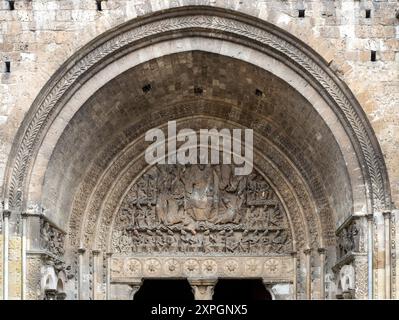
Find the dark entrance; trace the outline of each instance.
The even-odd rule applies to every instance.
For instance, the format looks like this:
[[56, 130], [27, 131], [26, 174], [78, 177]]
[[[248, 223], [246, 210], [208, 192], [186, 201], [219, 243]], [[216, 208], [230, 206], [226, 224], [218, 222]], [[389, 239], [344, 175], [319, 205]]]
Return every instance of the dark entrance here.
[[163, 280], [145, 279], [141, 287], [135, 295], [134, 298], [135, 301], [172, 301], [187, 302], [194, 301], [194, 296], [190, 285], [187, 280]]
[[272, 297], [269, 291], [265, 287], [263, 283], [260, 279], [219, 279], [215, 287], [213, 298], [214, 301], [251, 301], [268, 300], [272, 300]]

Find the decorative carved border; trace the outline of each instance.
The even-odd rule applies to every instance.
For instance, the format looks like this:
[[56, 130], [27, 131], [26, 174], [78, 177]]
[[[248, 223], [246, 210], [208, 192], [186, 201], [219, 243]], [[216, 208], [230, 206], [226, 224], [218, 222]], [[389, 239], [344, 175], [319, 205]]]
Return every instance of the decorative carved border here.
[[147, 257], [135, 255], [135, 256], [120, 257], [114, 256], [111, 259], [111, 282], [124, 282], [128, 283], [134, 280], [142, 278], [231, 278], [239, 277], [254, 278], [263, 278], [271, 281], [286, 282], [292, 282], [294, 273], [293, 262], [292, 257], [288, 256], [256, 257], [252, 256], [232, 257], [225, 257], [211, 256], [207, 257], [189, 256], [155, 256]]
[[365, 166], [366, 185], [369, 189], [370, 199], [373, 209], [378, 210], [390, 207], [390, 195], [385, 164], [375, 136], [361, 108], [349, 91], [328, 68], [324, 61], [299, 40], [263, 21], [243, 14], [221, 9], [195, 6], [169, 10], [137, 19], [109, 32], [101, 38], [96, 39], [66, 62], [61, 71], [52, 78], [34, 103], [30, 116], [24, 120], [24, 124], [20, 128], [7, 166], [8, 174], [7, 185], [5, 189], [9, 209], [21, 208], [23, 201], [23, 194], [32, 161], [45, 131], [62, 106], [62, 100], [79, 85], [79, 81], [86, 75], [88, 71], [122, 50], [143, 41], [177, 32], [181, 33], [198, 29], [206, 30], [209, 37], [214, 33], [226, 33], [230, 36], [238, 37], [270, 49], [287, 61], [303, 71], [315, 83], [323, 97], [327, 93], [328, 97], [338, 109], [334, 110], [343, 122], [350, 135], [360, 160]]

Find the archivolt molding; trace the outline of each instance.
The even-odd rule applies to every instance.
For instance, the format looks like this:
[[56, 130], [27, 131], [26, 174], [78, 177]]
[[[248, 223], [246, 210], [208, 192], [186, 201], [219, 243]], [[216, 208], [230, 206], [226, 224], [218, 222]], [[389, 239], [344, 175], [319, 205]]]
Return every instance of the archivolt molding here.
[[272, 50], [289, 63], [294, 64], [316, 83], [320, 85], [319, 89], [322, 95], [332, 100], [338, 109], [339, 118], [343, 120], [358, 154], [359, 161], [364, 164], [364, 174], [370, 194], [371, 205], [376, 210], [390, 207], [390, 195], [385, 167], [381, 151], [364, 114], [349, 91], [333, 74], [319, 57], [307, 47], [286, 33], [264, 22], [245, 15], [220, 9], [203, 7], [185, 7], [178, 9], [174, 9], [137, 19], [109, 32], [101, 38], [95, 40], [66, 63], [59, 73], [54, 76], [43, 91], [35, 101], [30, 113], [21, 127], [8, 164], [8, 175], [6, 191], [6, 205], [11, 209], [21, 208], [24, 200], [23, 194], [25, 190], [30, 167], [47, 128], [62, 107], [62, 101], [81, 84], [80, 83], [90, 70], [104, 62], [108, 58], [129, 47], [144, 45], [143, 41], [176, 36], [176, 32], [189, 32], [195, 30], [205, 30], [210, 37], [215, 33], [225, 33], [226, 37], [242, 39]]
[[[79, 190], [76, 194], [71, 221], [72, 230], [77, 226], [82, 226], [81, 219], [84, 207], [89, 212], [99, 212], [98, 202], [90, 202], [90, 206], [87, 205], [89, 199], [88, 195], [94, 190], [97, 181], [101, 180], [102, 172], [107, 171], [106, 167], [120, 153], [125, 161], [129, 161], [129, 153], [122, 151], [128, 141], [132, 141], [149, 129], [164, 124], [159, 121], [159, 114], [165, 122], [179, 115], [179, 117], [205, 115], [230, 120], [250, 128], [257, 127], [255, 131], [266, 137], [291, 159], [292, 163], [299, 171], [307, 183], [320, 215], [323, 227], [323, 238], [332, 245], [334, 236], [332, 225], [333, 216], [326, 196], [326, 192], [321, 183], [322, 175], [311, 165], [312, 160], [302, 156], [298, 159], [289, 147], [294, 143], [282, 134], [275, 134], [274, 125], [270, 120], [258, 113], [256, 115], [229, 104], [208, 100], [204, 101], [198, 99], [194, 102], [184, 102], [167, 106], [161, 105], [150, 113], [144, 113], [132, 123], [130, 127], [124, 129], [122, 135], [118, 135], [104, 145], [101, 153], [96, 156], [91, 169], [87, 173], [87, 178], [79, 185]], [[106, 189], [95, 189], [102, 199], [112, 182], [112, 178]], [[52, 210], [63, 212], [69, 212], [68, 206]], [[111, 177], [115, 177], [118, 169], [113, 164]], [[135, 152], [141, 152], [144, 150], [136, 150]], [[198, 117], [196, 121], [202, 121]]]
[[[74, 206], [74, 214], [71, 221], [70, 228], [71, 245], [75, 245], [80, 242], [85, 244], [88, 247], [93, 246], [90, 240], [94, 239], [93, 234], [95, 225], [99, 228], [104, 228], [108, 225], [112, 215], [107, 218], [98, 218], [99, 212], [114, 212], [108, 206], [116, 207], [123, 193], [141, 171], [145, 166], [136, 164], [131, 169], [122, 169], [128, 166], [132, 166], [132, 160], [136, 155], [144, 152], [144, 147], [139, 144], [133, 144], [128, 150], [123, 152], [122, 156], [118, 159], [113, 161], [112, 165], [100, 180], [94, 188], [90, 183], [86, 186], [92, 188], [76, 195], [83, 198], [87, 191], [93, 195], [90, 200], [85, 213], [82, 211], [75, 211], [80, 205]], [[301, 203], [304, 207], [303, 211], [307, 214], [294, 223], [299, 226], [301, 221], [310, 221], [312, 231], [310, 232], [315, 236], [312, 239], [313, 247], [317, 248], [317, 243], [320, 247], [321, 228], [321, 224], [327, 228], [333, 229], [332, 223], [328, 224], [324, 222], [320, 223], [319, 218], [314, 215], [315, 209], [311, 203], [308, 193], [309, 191], [303, 188], [304, 183], [298, 176], [298, 172], [290, 167], [292, 166], [283, 155], [277, 155], [275, 148], [270, 146], [265, 149], [266, 154], [275, 161], [275, 165], [281, 169], [290, 181], [292, 191], [284, 191], [290, 193], [297, 193], [292, 203]], [[100, 238], [107, 234], [106, 229], [102, 229], [97, 233]], [[292, 210], [298, 213], [298, 207], [292, 206], [286, 210]], [[110, 188], [118, 189], [118, 196], [114, 195], [115, 191], [109, 191]], [[83, 229], [78, 233], [74, 226], [82, 226]], [[95, 246], [105, 248], [99, 241]], [[281, 181], [283, 185], [287, 186], [287, 182]], [[92, 176], [89, 170], [86, 176]], [[265, 141], [258, 141], [265, 146]], [[81, 237], [77, 236], [81, 231]], [[201, 122], [197, 118], [196, 122]], [[119, 182], [115, 186], [115, 181]], [[123, 185], [119, 189], [118, 185]], [[83, 216], [86, 220], [81, 220]], [[217, 120], [216, 124], [221, 121]], [[277, 174], [274, 170], [273, 174]], [[280, 197], [284, 198], [284, 194]], [[312, 225], [311, 221], [315, 221]]]
[[[93, 230], [98, 213], [102, 210], [101, 207], [102, 200], [106, 197], [108, 191], [115, 182], [115, 177], [119, 175], [120, 171], [128, 164], [135, 155], [144, 152], [144, 146], [133, 142], [132, 146], [127, 147], [126, 150], [122, 151], [121, 141], [131, 141], [135, 139], [138, 134], [144, 134], [147, 127], [159, 126], [163, 123], [155, 123], [151, 120], [153, 116], [145, 115], [147, 125], [143, 126], [143, 121], [137, 120], [137, 124], [126, 130], [132, 134], [126, 139], [120, 139], [116, 138], [105, 147], [103, 152], [99, 154], [97, 159], [91, 169], [86, 173], [86, 177], [80, 185], [79, 189], [75, 196], [75, 200], [69, 225], [69, 233], [71, 244], [75, 246], [81, 241], [87, 245], [92, 238]], [[317, 209], [311, 208], [310, 204], [306, 211], [307, 212], [318, 210], [320, 217], [316, 219], [318, 222], [317, 229], [321, 230], [323, 225], [323, 239], [329, 244], [334, 244], [333, 226], [330, 208], [325, 203], [325, 197], [324, 196], [316, 202]], [[289, 160], [274, 150], [275, 147], [270, 147], [267, 152], [269, 158], [274, 162], [283, 168], [282, 170], [291, 180], [298, 175], [292, 167], [299, 167], [289, 161], [296, 162], [296, 159]], [[204, 114], [205, 110], [197, 102], [189, 108], [189, 104], [183, 104], [179, 106], [174, 105], [173, 108], [178, 108], [170, 113], [168, 108], [162, 107], [165, 115], [178, 114], [181, 116], [187, 115], [193, 117], [193, 109], [199, 114]], [[222, 119], [226, 120], [225, 114], [240, 114], [235, 112], [230, 112], [232, 107], [219, 104], [212, 109], [205, 112], [211, 116], [219, 118], [219, 121], [214, 117], [213, 124], [217, 126], [222, 124]], [[309, 172], [303, 179], [311, 182], [308, 190], [301, 192], [299, 188], [296, 191], [301, 198], [308, 199], [307, 194], [312, 194], [312, 200], [315, 198], [314, 193], [319, 190], [314, 191], [314, 186], [318, 180], [317, 175], [309, 176]], [[79, 229], [85, 225], [93, 226], [87, 228], [81, 240], [76, 236], [80, 233]], [[267, 126], [266, 125], [259, 133], [274, 141], [274, 137], [267, 134]], [[245, 117], [241, 116], [241, 124], [248, 126], [251, 118]], [[195, 126], [200, 125], [202, 118], [205, 122], [208, 117], [202, 117], [197, 115]], [[292, 184], [302, 184], [304, 183], [297, 179]], [[104, 169], [109, 163], [113, 163], [108, 169]], [[231, 121], [238, 121], [238, 119], [231, 119]], [[303, 175], [302, 169], [300, 175]], [[158, 118], [154, 119], [159, 122]], [[302, 166], [307, 167], [304, 163]], [[166, 117], [163, 121], [167, 121]], [[104, 170], [104, 174], [100, 173]], [[87, 219], [85, 223], [83, 219]]]

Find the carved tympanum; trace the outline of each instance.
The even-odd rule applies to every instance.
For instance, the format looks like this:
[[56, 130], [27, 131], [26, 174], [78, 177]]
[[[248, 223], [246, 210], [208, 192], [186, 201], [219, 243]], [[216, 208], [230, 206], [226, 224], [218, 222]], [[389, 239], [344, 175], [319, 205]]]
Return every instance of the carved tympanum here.
[[292, 250], [291, 239], [286, 216], [276, 195], [261, 175], [254, 173], [248, 176], [235, 176], [231, 165], [156, 165], [145, 173], [131, 188], [123, 201], [117, 216], [112, 237], [113, 252], [128, 254], [133, 253], [184, 253], [189, 252], [199, 254], [217, 253], [222, 254], [257, 254], [274, 253], [279, 254], [288, 253]]

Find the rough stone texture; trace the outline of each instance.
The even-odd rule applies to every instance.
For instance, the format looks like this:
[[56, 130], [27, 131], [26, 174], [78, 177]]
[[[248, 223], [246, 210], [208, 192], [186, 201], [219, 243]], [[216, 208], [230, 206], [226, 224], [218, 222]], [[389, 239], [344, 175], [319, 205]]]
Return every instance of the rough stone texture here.
[[9, 238], [9, 295], [9, 299], [20, 299], [21, 295], [21, 277], [22, 273], [21, 258], [21, 238], [17, 236]]
[[[40, 90], [66, 59], [98, 35], [124, 22], [145, 14], [172, 7], [187, 5], [207, 5], [227, 8], [261, 18], [289, 32], [303, 41], [323, 57], [354, 93], [369, 119], [381, 146], [388, 170], [394, 207], [399, 207], [399, 167], [397, 161], [399, 149], [399, 120], [397, 107], [399, 103], [399, 31], [394, 13], [398, 8], [396, 0], [374, 1], [355, 1], [351, 0], [327, 1], [272, 0], [268, 1], [214, 0], [151, 1], [135, 0], [109, 0], [103, 2], [103, 11], [97, 12], [95, 1], [64, 0], [54, 1], [40, 0], [34, 1], [20, 0], [15, 3], [16, 10], [9, 12], [7, 1], [0, 1], [0, 181], [3, 181], [6, 164], [15, 135], [24, 117]], [[92, 121], [79, 126], [79, 117], [75, 118], [69, 129], [72, 135], [63, 137], [58, 147], [62, 151], [54, 154], [54, 161], [48, 172], [49, 180], [57, 181], [58, 173], [61, 177], [65, 172], [57, 172], [57, 164], [66, 162], [75, 155], [76, 164], [70, 167], [70, 173], [67, 178], [79, 177], [83, 170], [79, 166], [84, 167], [84, 161], [95, 155], [98, 147], [107, 139], [112, 128], [120, 125], [118, 119], [124, 118], [123, 107], [114, 101], [112, 111], [95, 113], [101, 109], [101, 102], [125, 86], [122, 82], [101, 91], [100, 95], [90, 101], [83, 117], [92, 117]], [[340, 179], [334, 179], [333, 166], [323, 162], [329, 154], [337, 166], [342, 159], [336, 153], [326, 151], [334, 142], [323, 133], [321, 142], [305, 144], [309, 150], [311, 159], [320, 164], [319, 173], [326, 173], [324, 182], [332, 209], [338, 211], [345, 210], [345, 200], [334, 196], [334, 190], [339, 189], [339, 181], [345, 181], [345, 172]], [[11, 237], [9, 246], [10, 298], [21, 297], [21, 239]], [[374, 238], [375, 297], [383, 297], [385, 243], [381, 233]], [[90, 123], [103, 124], [109, 131], [104, 130], [94, 145], [91, 153], [68, 152], [67, 148], [74, 139], [83, 145], [84, 137], [83, 132], [90, 136], [97, 131], [90, 131]], [[213, 97], [223, 96], [226, 84], [220, 81], [206, 84]], [[143, 72], [148, 81], [156, 81], [159, 76], [156, 64], [147, 63]], [[174, 69], [184, 79], [190, 79], [194, 70], [184, 67], [187, 61], [180, 62], [183, 67]], [[292, 127], [294, 134], [296, 129], [298, 139], [312, 139], [313, 128], [308, 132]], [[399, 267], [396, 263], [397, 249], [393, 243], [392, 247], [393, 257], [392, 274], [396, 275]], [[240, 77], [260, 81], [253, 71], [241, 71]], [[364, 287], [357, 287], [355, 296], [363, 299], [367, 294]], [[367, 264], [363, 261], [355, 264], [363, 278]], [[391, 226], [392, 239], [397, 240], [398, 233], [394, 221]], [[383, 229], [383, 221], [377, 216], [375, 232]], [[377, 62], [370, 62], [370, 50], [377, 50]], [[158, 99], [177, 88], [165, 87]], [[305, 18], [297, 18], [300, 7], [306, 9]], [[11, 61], [11, 73], [5, 73], [5, 61]], [[394, 298], [399, 278], [391, 284]], [[365, 9], [371, 9], [371, 19], [365, 18]], [[302, 127], [295, 114], [291, 121]], [[47, 194], [50, 204], [53, 191], [49, 189]], [[111, 112], [119, 115], [109, 122]], [[57, 200], [60, 209], [64, 209], [62, 200]], [[247, 93], [233, 90], [242, 97]], [[314, 288], [314, 297], [319, 295], [318, 289]], [[133, 82], [136, 75], [132, 74], [129, 80]], [[319, 286], [319, 280], [315, 280], [314, 287]], [[316, 122], [312, 117], [307, 122]], [[218, 74], [218, 78], [223, 78], [223, 74]], [[68, 189], [66, 184], [60, 188]], [[39, 297], [34, 294], [28, 298]], [[192, 61], [187, 64], [192, 67]]]
[[41, 290], [42, 291], [40, 287], [41, 283], [41, 266], [42, 262], [40, 257], [35, 256], [33, 257], [29, 257], [27, 260], [27, 270], [26, 270], [28, 282], [27, 280], [27, 290], [26, 299], [31, 300], [35, 300], [40, 299], [41, 294]]

